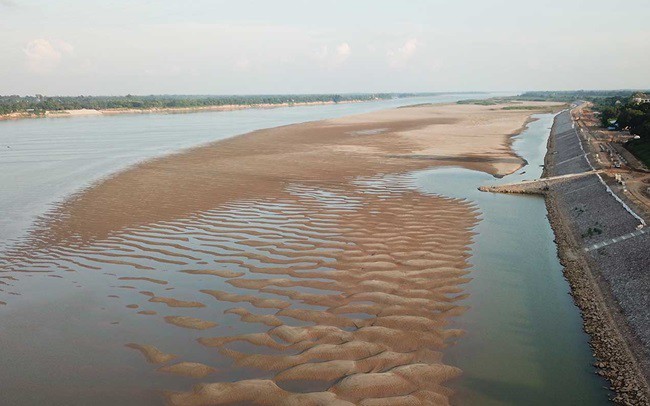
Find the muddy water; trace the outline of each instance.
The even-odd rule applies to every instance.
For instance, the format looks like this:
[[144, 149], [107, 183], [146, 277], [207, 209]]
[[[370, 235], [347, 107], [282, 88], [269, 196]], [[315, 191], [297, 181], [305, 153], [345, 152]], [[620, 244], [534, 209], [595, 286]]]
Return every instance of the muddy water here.
[[481, 185], [515, 182], [540, 177], [553, 115], [540, 115], [516, 140], [513, 147], [529, 164], [516, 173], [497, 180], [484, 173], [458, 168], [444, 168], [415, 174], [416, 184], [422, 191], [467, 199], [478, 205], [482, 215], [472, 247], [472, 281], [467, 288], [469, 295], [464, 303], [471, 308], [456, 324], [468, 333], [452, 348], [445, 352], [447, 362], [463, 369], [463, 377], [455, 383], [459, 390], [458, 403], [489, 405], [514, 404], [586, 404], [591, 405], [608, 404], [607, 383], [596, 375], [587, 335], [582, 331], [580, 315], [569, 294], [569, 286], [563, 277], [552, 230], [546, 217], [547, 213], [543, 198], [537, 196], [482, 193], [476, 189]]

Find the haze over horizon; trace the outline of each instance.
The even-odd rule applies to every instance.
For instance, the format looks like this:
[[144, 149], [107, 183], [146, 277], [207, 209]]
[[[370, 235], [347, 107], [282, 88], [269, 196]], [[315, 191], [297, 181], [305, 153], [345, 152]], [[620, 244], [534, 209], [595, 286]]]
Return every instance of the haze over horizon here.
[[125, 0], [91, 3], [75, 0], [45, 2], [34, 0], [0, 0], [0, 23], [4, 34], [0, 39], [0, 94], [101, 95], [148, 94], [240, 94], [553, 90], [562, 89], [650, 89], [650, 26], [650, 2], [639, 0], [626, 1], [625, 7], [609, 1], [541, 1], [524, 4], [510, 0], [444, 2], [419, 0], [405, 2], [360, 0], [354, 2], [334, 1], [317, 3], [295, 0], [268, 2], [243, 1], [235, 2], [201, 0], [182, 4], [170, 0], [129, 2]]

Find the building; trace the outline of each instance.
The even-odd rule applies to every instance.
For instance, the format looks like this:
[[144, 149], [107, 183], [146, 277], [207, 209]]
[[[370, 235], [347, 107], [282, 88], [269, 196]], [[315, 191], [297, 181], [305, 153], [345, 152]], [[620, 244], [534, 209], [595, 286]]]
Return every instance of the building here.
[[648, 103], [650, 103], [650, 96], [643, 94], [637, 94], [633, 96], [633, 102], [637, 104]]

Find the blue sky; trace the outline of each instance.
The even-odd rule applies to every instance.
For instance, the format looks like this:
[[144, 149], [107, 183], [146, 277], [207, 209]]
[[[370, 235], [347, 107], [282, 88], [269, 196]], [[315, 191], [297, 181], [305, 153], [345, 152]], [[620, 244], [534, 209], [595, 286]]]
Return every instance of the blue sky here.
[[577, 1], [539, 0], [532, 2], [502, 0], [410, 1], [360, 0], [192, 1], [166, 0], [95, 1], [91, 0], [0, 0], [0, 94], [126, 94], [175, 93], [196, 94], [491, 90], [608, 88], [650, 88], [650, 2], [646, 0], [606, 1]]

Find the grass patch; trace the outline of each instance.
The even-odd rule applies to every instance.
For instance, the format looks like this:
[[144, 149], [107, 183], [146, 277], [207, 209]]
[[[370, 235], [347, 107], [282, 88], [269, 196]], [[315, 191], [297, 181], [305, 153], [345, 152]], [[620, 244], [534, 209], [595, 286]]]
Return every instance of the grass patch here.
[[597, 222], [594, 227], [589, 227], [586, 231], [586, 232], [581, 235], [583, 239], [587, 239], [599, 235], [603, 233], [602, 226], [602, 225]]

